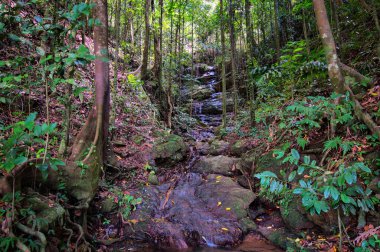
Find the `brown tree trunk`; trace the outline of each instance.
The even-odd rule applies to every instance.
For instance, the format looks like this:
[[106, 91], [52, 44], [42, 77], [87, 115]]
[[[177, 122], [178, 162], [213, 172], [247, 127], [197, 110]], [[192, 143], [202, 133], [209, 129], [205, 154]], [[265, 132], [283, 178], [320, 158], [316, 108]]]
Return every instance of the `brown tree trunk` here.
[[238, 112], [238, 92], [236, 82], [236, 42], [235, 33], [234, 20], [235, 14], [234, 16], [235, 11], [234, 4], [234, 0], [229, 0], [229, 20], [230, 34], [231, 54], [231, 75], [233, 86], [233, 90], [234, 110], [234, 118], [235, 120]]
[[[253, 26], [251, 18], [251, 0], [245, 0], [245, 15], [247, 34], [247, 43], [249, 59], [252, 60], [254, 57], [254, 47], [256, 43], [255, 44], [253, 33]], [[249, 99], [250, 111], [250, 115], [251, 127], [255, 126], [255, 91], [256, 87], [254, 82], [252, 83], [248, 83], [249, 89]]]
[[331, 28], [329, 23], [325, 5], [323, 0], [313, 0], [314, 7], [317, 23], [318, 28], [326, 54], [328, 65], [328, 73], [335, 90], [338, 93], [344, 93], [344, 79], [339, 66], [339, 59], [337, 54], [336, 47]]
[[279, 16], [279, 11], [278, 0], [274, 0], [274, 32], [276, 51], [276, 58], [278, 62], [280, 58], [280, 37], [279, 20], [278, 22]]
[[223, 113], [222, 122], [222, 127], [225, 128], [227, 123], [226, 108], [226, 82], [225, 63], [226, 48], [225, 43], [225, 32], [224, 34], [225, 28], [225, 21], [223, 4], [223, 0], [220, 0], [220, 17], [221, 21], [220, 22], [221, 36], [222, 56], [222, 109]]
[[313, 0], [314, 9], [317, 21], [317, 24], [322, 41], [324, 46], [328, 64], [328, 73], [335, 90], [338, 93], [343, 94], [348, 90], [350, 98], [354, 104], [354, 112], [358, 119], [364, 122], [369, 129], [370, 129], [372, 133], [380, 137], [380, 130], [379, 126], [375, 123], [370, 115], [363, 110], [363, 108], [358, 100], [356, 100], [355, 95], [349, 86], [345, 84], [345, 81], [340, 68], [339, 63], [339, 59], [336, 50], [334, 39], [331, 30], [327, 15], [326, 8], [323, 0]]
[[143, 57], [142, 61], [141, 78], [143, 80], [147, 80], [148, 76], [147, 75], [148, 65], [150, 37], [150, 21], [149, 23], [150, 15], [150, 6], [151, 0], [145, 0], [145, 29], [144, 46]]

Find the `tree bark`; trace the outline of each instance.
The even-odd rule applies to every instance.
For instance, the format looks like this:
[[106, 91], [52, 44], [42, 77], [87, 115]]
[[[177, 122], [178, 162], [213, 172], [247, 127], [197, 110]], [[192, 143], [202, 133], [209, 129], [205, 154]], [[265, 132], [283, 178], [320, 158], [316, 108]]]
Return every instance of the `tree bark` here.
[[225, 128], [227, 123], [226, 108], [226, 84], [225, 57], [226, 53], [225, 36], [225, 32], [224, 34], [225, 28], [225, 20], [224, 15], [223, 0], [220, 0], [220, 17], [221, 21], [220, 22], [221, 36], [222, 56], [222, 74], [221, 72], [222, 78], [222, 109], [223, 113], [222, 122], [222, 127]]
[[[254, 57], [254, 49], [255, 43], [253, 33], [253, 26], [251, 18], [251, 0], [245, 0], [245, 15], [247, 34], [247, 42], [249, 59], [252, 60]], [[249, 94], [250, 116], [251, 126], [254, 127], [255, 125], [255, 94], [255, 89], [256, 89], [254, 81], [251, 83], [246, 84], [250, 87], [248, 88], [249, 92]]]
[[148, 66], [149, 51], [150, 33], [150, 21], [149, 23], [150, 15], [150, 6], [151, 0], [145, 0], [145, 29], [144, 46], [143, 57], [142, 61], [141, 78], [143, 80], [147, 80], [148, 76], [147, 70]]
[[234, 118], [235, 120], [238, 112], [238, 92], [236, 82], [236, 48], [235, 27], [234, 25], [235, 15], [234, 0], [229, 0], [229, 19], [230, 35], [230, 39], [231, 49], [230, 47], [231, 53], [231, 76], [233, 84], [233, 90], [234, 110]]
[[336, 47], [331, 28], [329, 23], [325, 5], [323, 0], [313, 0], [314, 8], [315, 13], [317, 22], [318, 29], [321, 37], [327, 59], [328, 65], [328, 73], [335, 90], [338, 93], [344, 93], [344, 79], [339, 66], [339, 59], [337, 54]]
[[318, 29], [324, 46], [328, 64], [328, 73], [335, 90], [338, 93], [343, 94], [347, 91], [350, 97], [354, 104], [354, 112], [358, 119], [364, 122], [371, 132], [379, 137], [380, 137], [380, 129], [378, 125], [374, 122], [372, 118], [369, 114], [365, 112], [359, 101], [355, 97], [355, 95], [349, 86], [346, 84], [340, 68], [338, 55], [337, 54], [334, 39], [332, 34], [325, 7], [324, 0], [313, 0], [314, 9], [316, 16]]

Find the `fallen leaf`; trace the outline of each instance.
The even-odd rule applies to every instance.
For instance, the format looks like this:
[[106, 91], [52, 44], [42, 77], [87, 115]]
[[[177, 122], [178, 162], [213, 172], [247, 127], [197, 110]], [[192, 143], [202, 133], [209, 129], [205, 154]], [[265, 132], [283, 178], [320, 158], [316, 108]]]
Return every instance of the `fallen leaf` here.
[[228, 228], [223, 228], [225, 227], [221, 228], [223, 231], [228, 231]]
[[220, 206], [222, 203], [219, 201], [217, 204], [217, 206]]
[[226, 211], [230, 211], [232, 209], [228, 207], [227, 206]]

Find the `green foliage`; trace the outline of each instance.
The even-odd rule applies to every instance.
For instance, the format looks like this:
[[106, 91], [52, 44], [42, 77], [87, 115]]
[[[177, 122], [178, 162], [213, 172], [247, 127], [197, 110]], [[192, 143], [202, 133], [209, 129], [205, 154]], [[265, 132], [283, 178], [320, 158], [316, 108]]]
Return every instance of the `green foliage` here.
[[[45, 123], [41, 124], [36, 123], [36, 119], [37, 113], [32, 113], [27, 117], [25, 121], [21, 121], [6, 127], [0, 127], [0, 131], [1, 135], [6, 137], [0, 138], [0, 145], [1, 149], [0, 153], [0, 157], [2, 161], [0, 164], [0, 170], [10, 173], [14, 168], [23, 164], [29, 160], [32, 156], [32, 148], [39, 149], [34, 154], [34, 158], [40, 158], [42, 153], [46, 152], [43, 146], [45, 142], [45, 135], [54, 133], [56, 126], [55, 122], [49, 125]], [[45, 178], [47, 178], [47, 171], [49, 167], [54, 170], [58, 170], [58, 166], [64, 165], [65, 163], [57, 159], [53, 158], [48, 154], [47, 154], [45, 163], [36, 164], [41, 171]]]
[[354, 252], [369, 252], [376, 251], [380, 250], [380, 237], [376, 234], [374, 234], [372, 235], [363, 241], [362, 241], [360, 246], [359, 247], [355, 247]]
[[117, 194], [118, 200], [118, 204], [121, 208], [123, 218], [128, 218], [131, 212], [135, 210], [137, 205], [141, 204], [142, 202], [142, 198], [135, 198], [134, 196], [124, 193], [118, 192]]
[[[309, 156], [304, 156], [301, 163], [301, 157], [297, 150], [291, 149], [290, 153], [282, 160], [296, 166], [287, 176], [283, 176], [285, 180], [280, 180], [274, 173], [267, 171], [254, 175], [259, 178], [262, 189], [281, 198], [285, 194], [290, 192], [294, 194], [300, 195], [303, 207], [312, 214], [318, 214], [339, 208], [343, 210], [344, 214], [355, 214], [359, 210], [366, 212], [371, 210], [375, 210], [375, 204], [380, 203], [370, 189], [365, 187], [362, 182], [370, 176], [373, 176], [371, 170], [362, 162], [357, 162], [346, 165], [341, 163], [338, 169], [334, 172], [322, 167], [317, 166], [315, 160], [311, 160]], [[293, 182], [297, 175], [305, 177], [294, 183]], [[283, 151], [277, 151], [276, 153], [281, 159], [284, 155]], [[293, 186], [289, 189], [289, 184]]]

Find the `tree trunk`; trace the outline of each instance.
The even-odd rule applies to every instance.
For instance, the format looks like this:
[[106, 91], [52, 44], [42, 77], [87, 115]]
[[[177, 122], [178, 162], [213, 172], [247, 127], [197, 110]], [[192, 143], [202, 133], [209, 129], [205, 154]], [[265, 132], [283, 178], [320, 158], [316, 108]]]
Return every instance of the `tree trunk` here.
[[275, 38], [276, 54], [276, 58], [278, 62], [280, 58], [280, 37], [279, 20], [279, 11], [278, 0], [274, 0], [274, 34]]
[[225, 33], [224, 35], [225, 28], [224, 26], [225, 22], [223, 4], [223, 0], [220, 0], [220, 17], [221, 21], [220, 22], [221, 36], [222, 56], [222, 108], [223, 112], [222, 123], [222, 127], [225, 128], [226, 126], [227, 121], [226, 110], [226, 82], [225, 63], [226, 48], [225, 43]]
[[235, 8], [234, 7], [234, 0], [229, 0], [229, 18], [230, 34], [231, 54], [231, 75], [233, 86], [233, 90], [234, 110], [234, 118], [236, 121], [236, 117], [238, 112], [238, 92], [236, 82], [236, 40], [235, 36], [234, 17]]
[[328, 73], [335, 90], [338, 93], [343, 94], [348, 90], [350, 98], [354, 104], [354, 112], [357, 117], [366, 124], [366, 126], [370, 129], [372, 133], [380, 137], [380, 129], [378, 125], [374, 122], [369, 114], [364, 111], [359, 101], [355, 99], [355, 95], [349, 86], [345, 84], [345, 83], [339, 64], [339, 59], [336, 50], [334, 39], [331, 30], [327, 15], [326, 8], [323, 0], [313, 0], [314, 9], [317, 21], [317, 24], [322, 41], [324, 46], [328, 64]]
[[148, 76], [147, 70], [148, 70], [149, 47], [150, 37], [150, 21], [149, 23], [150, 15], [150, 6], [151, 0], [145, 0], [145, 29], [144, 46], [143, 57], [142, 61], [141, 78], [143, 80], [147, 80]]
[[[252, 60], [254, 57], [254, 47], [255, 43], [253, 33], [253, 25], [251, 19], [251, 0], [245, 0], [245, 15], [247, 34], [247, 43], [249, 59]], [[249, 96], [250, 114], [250, 118], [251, 126], [254, 127], [255, 125], [255, 89], [256, 89], [254, 81], [251, 82], [253, 83], [248, 83], [249, 88], [249, 92], [248, 98]]]
[[[95, 62], [95, 90], [96, 94], [95, 103], [95, 107], [88, 116], [86, 123], [78, 134], [74, 142], [71, 155], [68, 160], [67, 165], [62, 176], [66, 184], [66, 188], [70, 195], [80, 201], [88, 207], [88, 203], [92, 200], [97, 188], [101, 173], [108, 149], [107, 143], [109, 123], [109, 107], [110, 99], [109, 76], [108, 49], [108, 30], [107, 7], [107, 0], [96, 0], [95, 2], [97, 7], [95, 13], [95, 18], [99, 20], [101, 24], [94, 27], [94, 47], [96, 59]], [[88, 150], [88, 155], [84, 156]]]

